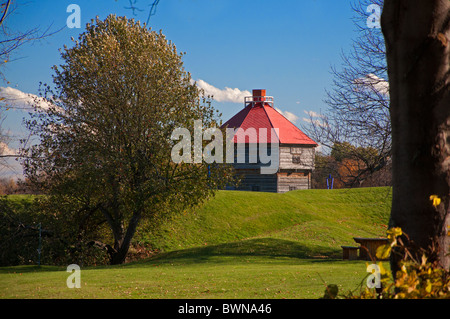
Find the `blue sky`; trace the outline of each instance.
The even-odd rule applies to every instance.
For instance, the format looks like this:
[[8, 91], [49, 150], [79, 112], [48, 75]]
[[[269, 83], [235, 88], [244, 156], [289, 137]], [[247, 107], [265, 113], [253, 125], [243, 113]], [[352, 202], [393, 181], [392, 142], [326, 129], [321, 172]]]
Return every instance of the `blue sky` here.
[[[278, 1], [258, 0], [160, 0], [155, 14], [149, 23], [153, 30], [161, 31], [176, 45], [178, 50], [185, 52], [184, 63], [185, 69], [190, 72], [194, 80], [201, 80], [221, 91], [231, 87], [241, 92], [256, 89], [267, 89], [267, 94], [275, 97], [275, 106], [285, 112], [289, 112], [298, 117], [296, 124], [300, 126], [306, 111], [320, 112], [327, 108], [323, 101], [326, 89], [331, 88], [332, 78], [330, 71], [332, 65], [339, 66], [341, 52], [350, 49], [351, 42], [356, 36], [355, 27], [351, 19], [355, 16], [351, 8], [352, 0], [282, 0]], [[51, 84], [51, 66], [61, 64], [58, 49], [65, 44], [71, 45], [71, 37], [77, 38], [89, 21], [96, 16], [104, 18], [109, 14], [125, 15], [146, 22], [153, 0], [137, 0], [135, 5], [141, 10], [134, 13], [129, 9], [129, 0], [63, 0], [53, 1], [17, 0], [18, 8], [8, 21], [8, 27], [12, 30], [25, 30], [39, 25], [43, 30], [51, 25], [52, 30], [63, 28], [59, 33], [38, 42], [23, 46], [14, 55], [15, 60], [7, 64], [4, 73], [9, 83], [0, 83], [0, 87], [10, 87], [25, 93], [37, 94], [40, 81]], [[19, 126], [25, 112], [9, 110], [3, 125], [14, 137], [24, 133], [24, 129]], [[222, 119], [226, 121], [243, 107], [243, 101], [214, 102], [213, 105], [223, 113]], [[66, 10], [71, 3], [80, 5], [81, 12], [81, 28], [68, 28], [65, 23], [71, 13]]]

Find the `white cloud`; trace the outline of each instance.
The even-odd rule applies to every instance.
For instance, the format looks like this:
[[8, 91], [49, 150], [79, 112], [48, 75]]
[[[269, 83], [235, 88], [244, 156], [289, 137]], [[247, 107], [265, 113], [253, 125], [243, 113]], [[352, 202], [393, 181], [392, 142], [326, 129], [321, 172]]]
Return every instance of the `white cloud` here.
[[23, 179], [23, 169], [21, 165], [19, 160], [16, 159], [16, 156], [18, 156], [18, 150], [13, 149], [3, 142], [0, 142], [0, 155], [6, 155], [11, 157], [1, 158], [0, 173], [0, 177], [5, 178], [9, 178], [16, 179], [20, 178]]
[[311, 117], [316, 117], [323, 118], [323, 115], [320, 114], [316, 112], [312, 111], [306, 111], [305, 109], [304, 113]]
[[302, 119], [303, 121], [314, 125], [320, 127], [327, 127], [327, 125], [325, 121], [321, 121], [320, 119], [325, 119], [325, 116], [316, 112], [312, 111], [306, 111], [306, 110], [303, 112], [309, 116], [308, 118], [304, 117]]
[[305, 118], [302, 118], [302, 120], [308, 123], [310, 123], [320, 127], [325, 127], [326, 125], [325, 123], [321, 122], [322, 121], [315, 119], [307, 118], [303, 117]]
[[27, 110], [33, 110], [33, 107], [36, 106], [42, 109], [47, 109], [52, 105], [43, 98], [33, 94], [25, 93], [17, 89], [9, 87], [0, 87], [0, 98], [2, 98], [0, 105], [7, 108]]
[[6, 143], [2, 142], [0, 142], [0, 155], [7, 156], [13, 156], [17, 154], [18, 153], [17, 150], [11, 149]]
[[365, 88], [368, 88], [374, 91], [384, 95], [389, 95], [389, 84], [386, 80], [379, 77], [374, 74], [368, 74], [363, 78], [359, 78], [354, 80], [354, 82], [357, 86], [361, 86]]
[[214, 100], [218, 102], [244, 103], [244, 98], [253, 94], [249, 91], [245, 90], [243, 91], [237, 88], [233, 88], [225, 87], [225, 89], [219, 89], [208, 83], [200, 79], [196, 82], [198, 87], [204, 90], [206, 95], [213, 96]]
[[282, 111], [282, 110], [278, 108], [274, 108], [287, 119], [294, 124], [296, 123], [299, 117], [293, 113], [292, 113], [288, 111]]

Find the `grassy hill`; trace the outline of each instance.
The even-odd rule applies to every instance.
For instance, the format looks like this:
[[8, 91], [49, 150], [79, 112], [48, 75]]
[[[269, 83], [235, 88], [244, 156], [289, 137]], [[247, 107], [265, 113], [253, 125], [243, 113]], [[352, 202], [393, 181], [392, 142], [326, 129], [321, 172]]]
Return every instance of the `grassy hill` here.
[[385, 236], [389, 217], [391, 202], [391, 188], [361, 188], [359, 189], [324, 190], [302, 190], [281, 194], [251, 192], [221, 191], [196, 212], [176, 217], [156, 231], [143, 227], [137, 237], [141, 241], [150, 243], [156, 248], [165, 252], [189, 248], [215, 246], [216, 254], [223, 250], [235, 250], [244, 247], [252, 247], [255, 253], [265, 250], [280, 250], [280, 245], [285, 246], [281, 251], [290, 251], [300, 257], [341, 257], [341, 245], [354, 245], [353, 237], [372, 237]]
[[338, 284], [340, 292], [357, 291], [364, 286], [367, 273], [365, 260], [342, 261], [340, 245], [353, 244], [352, 236], [384, 236], [389, 214], [391, 195], [389, 187], [345, 190], [317, 190], [295, 191], [284, 194], [273, 194], [223, 191], [195, 212], [174, 218], [157, 231], [149, 232], [149, 228], [143, 227], [137, 235], [138, 240], [149, 242], [164, 252], [152, 258], [118, 266], [81, 267], [81, 289], [68, 289], [66, 285], [67, 273], [65, 267], [45, 266], [30, 266], [0, 267], [0, 299], [9, 298], [149, 298], [154, 299], [177, 298], [226, 299], [241, 298], [290, 299], [317, 298], [322, 297], [327, 284]]

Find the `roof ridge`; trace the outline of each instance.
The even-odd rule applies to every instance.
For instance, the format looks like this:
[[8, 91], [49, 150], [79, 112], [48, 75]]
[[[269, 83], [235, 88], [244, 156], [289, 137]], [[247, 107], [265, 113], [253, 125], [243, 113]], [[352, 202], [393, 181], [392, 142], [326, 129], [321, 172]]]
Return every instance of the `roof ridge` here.
[[[266, 103], [264, 103], [262, 103], [263, 109], [265, 113], [272, 128], [273, 129], [275, 130], [276, 129], [273, 124], [268, 113], [267, 112], [265, 106], [267, 104], [268, 107], [270, 107], [270, 105]], [[281, 140], [280, 137], [280, 128], [278, 128], [278, 132], [275, 131], [276, 134], [278, 138], [278, 139], [279, 144]]]
[[[307, 137], [307, 139], [315, 144], [317, 144], [318, 143], [313, 140], [298, 127], [288, 119], [280, 112], [278, 111], [274, 108], [271, 109], [274, 111], [290, 124], [290, 125], [302, 134], [303, 134], [306, 139]], [[268, 115], [269, 119], [270, 121], [270, 117]], [[281, 144], [281, 140], [280, 138], [280, 142]]]
[[[243, 119], [240, 125], [242, 125], [245, 121], [249, 115], [253, 107], [253, 105], [252, 107], [250, 102], [249, 105], [247, 105], [244, 109], [248, 107], [249, 107], [249, 110]], [[240, 129], [240, 126], [239, 127]]]
[[[225, 125], [229, 122], [241, 112], [245, 111], [245, 109], [249, 106], [250, 106], [250, 104], [247, 106], [245, 106], [244, 109], [243, 109], [233, 116], [226, 122], [221, 126], [225, 127]], [[245, 116], [244, 115], [243, 119], [239, 125], [242, 125], [249, 114], [250, 113], [250, 109]]]

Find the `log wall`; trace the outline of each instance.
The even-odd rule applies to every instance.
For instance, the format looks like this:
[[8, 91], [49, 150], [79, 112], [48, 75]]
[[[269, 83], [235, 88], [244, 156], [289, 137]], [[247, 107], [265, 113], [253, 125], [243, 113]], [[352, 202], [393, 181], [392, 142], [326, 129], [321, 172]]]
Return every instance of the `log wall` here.
[[280, 169], [293, 169], [310, 170], [314, 169], [315, 149], [314, 147], [304, 147], [296, 145], [280, 145]]
[[277, 193], [283, 193], [294, 190], [309, 189], [311, 188], [311, 174], [307, 170], [303, 172], [281, 172], [277, 174]]
[[[277, 174], [261, 174], [261, 167], [269, 164], [262, 164], [257, 157], [255, 164], [249, 157], [249, 146], [247, 145], [245, 149], [235, 148], [235, 161], [234, 166], [238, 175], [242, 176], [241, 184], [235, 189], [239, 190], [248, 191], [275, 192], [282, 193], [287, 192], [292, 190], [307, 189], [311, 188], [311, 173], [314, 168], [315, 147], [292, 145], [281, 145], [275, 154], [279, 156], [279, 168]], [[237, 159], [238, 155], [243, 155], [244, 163], [238, 163]]]
[[236, 188], [237, 190], [248, 191], [273, 192], [277, 192], [277, 178], [276, 174], [260, 174], [260, 170], [259, 169], [255, 170], [236, 170], [237, 174], [242, 177], [240, 185]]

